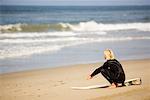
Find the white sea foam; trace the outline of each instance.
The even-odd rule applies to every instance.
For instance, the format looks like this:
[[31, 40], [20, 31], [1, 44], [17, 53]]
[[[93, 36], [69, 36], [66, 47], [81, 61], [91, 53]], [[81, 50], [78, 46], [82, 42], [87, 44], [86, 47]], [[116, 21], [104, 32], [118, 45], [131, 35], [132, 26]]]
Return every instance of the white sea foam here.
[[101, 42], [106, 41], [110, 41], [114, 40], [116, 41], [123, 40], [127, 40], [132, 39], [130, 40], [139, 39], [150, 39], [150, 37], [146, 37], [142, 36], [144, 37], [115, 37], [117, 38], [113, 37], [107, 38], [108, 37], [104, 37], [100, 38], [102, 37], [97, 38], [85, 37], [70, 37], [56, 38], [41, 38], [31, 39], [33, 38], [27, 39], [22, 39], [24, 38], [18, 39], [6, 39], [0, 40], [0, 43], [7, 43], [11, 44], [15, 43], [16, 44], [31, 43], [64, 43], [68, 42], [69, 44], [69, 42], [78, 41], [99, 41]]
[[58, 36], [60, 37], [63, 36], [61, 37], [66, 36], [75, 36], [76, 34], [72, 32], [45, 32], [41, 33], [43, 32], [37, 33], [38, 32], [34, 32], [32, 33], [6, 33], [0, 34], [0, 37], [4, 37], [15, 38], [28, 37], [32, 37], [30, 38], [34, 37], [38, 37], [51, 36]]
[[150, 36], [149, 34], [145, 35], [144, 36], [141, 32], [140, 35], [127, 34], [127, 35], [122, 34], [118, 36], [117, 35], [117, 31], [116, 34], [115, 32], [116, 36], [115, 38], [112, 31], [112, 33], [108, 31], [128, 30], [133, 29], [144, 31], [150, 31], [150, 23], [138, 23], [118, 24], [107, 24], [97, 23], [93, 21], [89, 21], [91, 22], [82, 22], [78, 24], [74, 25], [74, 24], [61, 23], [62, 27], [67, 28], [69, 27], [72, 30], [67, 31], [47, 32], [41, 32], [43, 33], [38, 32], [34, 32], [30, 33], [28, 32], [4, 33], [0, 33], [0, 48], [1, 46], [0, 53], [0, 59], [11, 58], [26, 56], [30, 56], [35, 54], [39, 54], [47, 52], [49, 53], [53, 53], [63, 48], [73, 46], [82, 44], [98, 42], [98, 43], [103, 42], [116, 41], [120, 41], [139, 40], [150, 40]]
[[8, 48], [8, 49], [4, 51], [5, 50], [0, 50], [0, 56], [1, 54], [0, 59], [11, 58], [23, 56], [21, 57], [25, 56], [24, 57], [30, 56], [34, 54], [39, 54], [45, 52], [49, 52], [47, 51], [52, 52], [50, 51], [55, 52], [60, 49], [62, 48], [56, 45], [55, 46], [47, 47], [41, 47], [43, 46], [37, 47], [31, 47], [33, 46], [29, 47], [25, 47], [21, 46], [12, 48]]
[[8, 39], [0, 40], [0, 43], [20, 43], [18, 44], [23, 43], [36, 43], [49, 42], [51, 43], [56, 42], [66, 42], [78, 40], [80, 38], [72, 37], [66, 37], [64, 38], [55, 38], [41, 39], [43, 38], [35, 39]]
[[105, 35], [108, 33], [104, 32], [100, 32], [96, 31], [86, 32], [87, 31], [83, 32], [75, 32], [69, 31], [65, 31], [63, 32], [45, 32], [41, 33], [43, 32], [37, 33], [38, 32], [28, 33], [30, 32], [26, 33], [28, 32], [24, 33], [17, 33], [19, 32], [15, 33], [6, 33], [0, 34], [0, 38], [24, 38], [22, 37], [30, 38], [41, 37], [52, 36], [65, 37], [74, 36], [86, 34], [91, 34], [96, 35], [94, 34], [101, 35]]
[[123, 30], [127, 30], [134, 29], [144, 31], [150, 31], [150, 23], [130, 23], [114, 24], [108, 24], [98, 23], [94, 21], [91, 21], [87, 22], [79, 22], [81, 23], [74, 25], [76, 24], [62, 23], [59, 24], [63, 26], [61, 27], [68, 28], [69, 28], [74, 31], [104, 31], [102, 32], [108, 31], [112, 31]]
[[0, 25], [0, 31], [7, 30], [12, 30], [13, 29], [17, 31], [21, 31], [22, 30], [21, 27], [22, 24], [18, 23], [19, 24], [14, 24], [4, 25]]
[[[13, 47], [6, 47], [5, 50], [3, 49], [0, 50], [0, 59], [11, 58], [23, 56], [22, 57], [30, 56], [35, 54], [39, 54], [48, 52], [50, 53], [54, 53], [61, 49], [65, 47], [68, 47], [82, 44], [98, 42], [98, 43], [100, 42], [117, 41], [122, 41], [133, 40], [146, 39], [150, 40], [150, 37], [122, 37], [116, 38], [112, 37], [110, 38], [96, 38], [98, 39], [92, 38], [76, 38], [69, 40], [65, 42], [66, 41], [59, 41], [55, 42], [55, 44], [50, 41], [49, 40], [49, 44], [47, 44], [43, 43], [37, 46], [33, 46], [33, 43], [29, 43], [29, 45], [26, 45], [28, 46], [21, 44], [23, 45], [17, 45], [15, 44], [11, 46]], [[25, 43], [21, 41], [16, 41], [19, 43], [19, 42], [21, 43]], [[41, 41], [40, 40], [40, 44], [42, 42], [45, 42], [45, 40]]]

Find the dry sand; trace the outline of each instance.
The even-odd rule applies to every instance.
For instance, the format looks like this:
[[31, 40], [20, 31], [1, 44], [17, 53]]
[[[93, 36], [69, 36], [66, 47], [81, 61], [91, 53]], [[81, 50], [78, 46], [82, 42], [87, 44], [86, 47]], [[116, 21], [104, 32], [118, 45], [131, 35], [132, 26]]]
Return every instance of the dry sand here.
[[142, 60], [122, 61], [121, 62], [122, 64], [126, 74], [126, 78], [128, 79], [137, 77], [141, 77], [143, 82], [142, 85], [137, 85], [125, 87], [121, 87], [113, 89], [103, 88], [99, 89], [83, 90], [73, 90], [69, 87], [74, 86], [85, 86], [99, 84], [104, 84], [108, 83], [102, 76], [101, 74], [100, 74], [96, 76], [91, 80], [86, 80], [87, 75], [91, 73], [96, 68], [102, 64], [103, 63], [89, 64], [83, 64], [71, 66], [61, 67], [57, 68], [45, 69], [32, 71], [18, 72], [19, 73], [1, 74], [0, 77], [0, 100], [135, 100], [133, 99], [140, 100], [150, 100], [150, 59], [146, 59]]

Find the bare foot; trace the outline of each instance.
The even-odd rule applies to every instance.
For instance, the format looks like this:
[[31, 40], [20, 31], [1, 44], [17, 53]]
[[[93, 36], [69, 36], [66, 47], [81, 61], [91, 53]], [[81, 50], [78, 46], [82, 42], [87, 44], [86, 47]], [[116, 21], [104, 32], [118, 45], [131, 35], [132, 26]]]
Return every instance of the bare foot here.
[[117, 84], [113, 83], [112, 82], [111, 86], [107, 87], [110, 88], [117, 88]]

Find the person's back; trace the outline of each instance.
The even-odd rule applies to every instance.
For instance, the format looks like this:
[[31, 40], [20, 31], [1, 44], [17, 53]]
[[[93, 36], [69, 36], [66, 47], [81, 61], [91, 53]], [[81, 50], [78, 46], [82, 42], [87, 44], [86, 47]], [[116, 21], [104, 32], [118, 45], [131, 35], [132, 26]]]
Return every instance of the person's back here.
[[121, 64], [119, 63], [120, 62], [115, 59], [111, 59], [113, 60], [107, 60], [105, 66], [102, 67], [105, 67], [109, 70], [114, 74], [114, 81], [118, 83], [124, 83], [125, 79], [125, 74]]

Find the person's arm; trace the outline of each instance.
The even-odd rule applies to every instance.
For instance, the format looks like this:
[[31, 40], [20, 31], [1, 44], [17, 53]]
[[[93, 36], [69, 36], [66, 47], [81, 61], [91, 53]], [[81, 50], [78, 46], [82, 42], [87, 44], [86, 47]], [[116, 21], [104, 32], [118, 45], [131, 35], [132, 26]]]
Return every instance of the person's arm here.
[[102, 67], [100, 67], [96, 69], [90, 76], [93, 77], [98, 74], [100, 73]]
[[102, 66], [98, 68], [91, 74], [87, 77], [87, 80], [94, 78], [93, 77], [101, 72], [101, 68], [103, 68], [107, 67], [107, 63], [108, 65], [107, 60]]
[[99, 73], [100, 73], [101, 67], [100, 67], [96, 69], [92, 74], [88, 75], [87, 80], [91, 79], [96, 75]]

